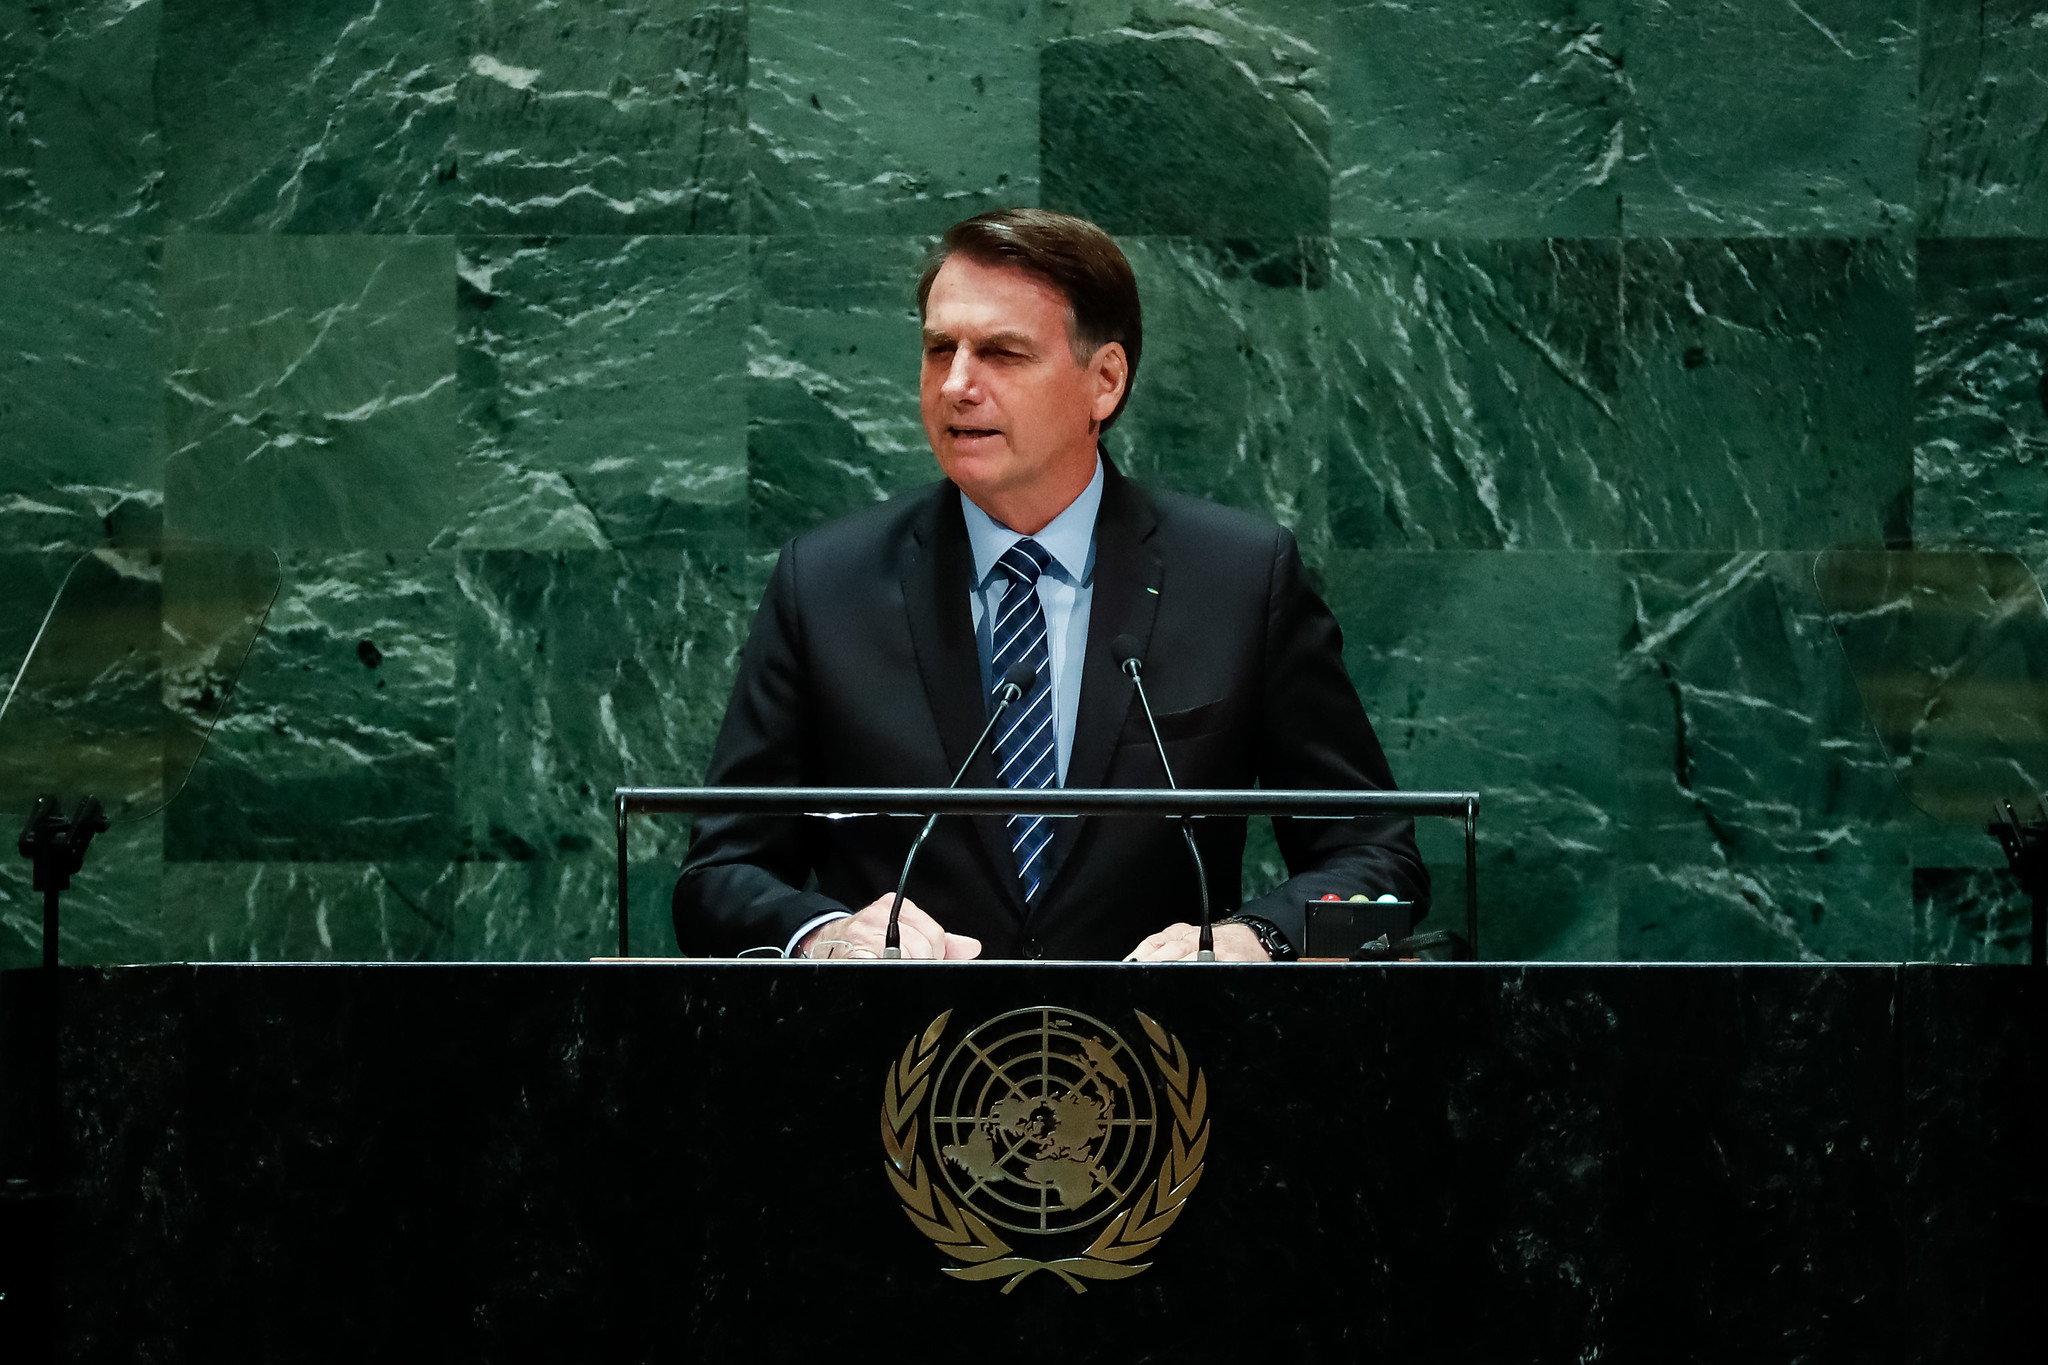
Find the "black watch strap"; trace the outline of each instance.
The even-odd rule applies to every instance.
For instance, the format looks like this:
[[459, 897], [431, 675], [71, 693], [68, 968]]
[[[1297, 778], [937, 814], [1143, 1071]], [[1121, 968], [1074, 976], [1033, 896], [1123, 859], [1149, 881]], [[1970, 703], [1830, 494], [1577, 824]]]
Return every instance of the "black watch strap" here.
[[1298, 959], [1299, 953], [1276, 924], [1261, 917], [1245, 914], [1234, 914], [1221, 919], [1217, 924], [1238, 924], [1252, 929], [1262, 947], [1274, 962], [1290, 962]]

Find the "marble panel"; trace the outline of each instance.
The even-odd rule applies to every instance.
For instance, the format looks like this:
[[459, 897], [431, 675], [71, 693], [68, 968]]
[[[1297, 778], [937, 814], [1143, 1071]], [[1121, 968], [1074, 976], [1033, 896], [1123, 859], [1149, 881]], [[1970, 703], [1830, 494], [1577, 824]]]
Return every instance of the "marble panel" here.
[[[1406, 786], [1479, 785], [1489, 956], [2014, 959], [2026, 912], [1980, 828], [1933, 826], [1896, 795], [1794, 553], [1840, 542], [1995, 545], [2048, 569], [2048, 358], [2045, 22], [2022, 0], [1625, 7], [1616, 0], [1494, 0], [1421, 8], [1379, 0], [963, 0], [948, 8], [718, 0], [348, 0], [296, 7], [257, 0], [0, 0], [0, 684], [77, 549], [173, 533], [300, 549], [249, 685], [183, 805], [101, 843], [71, 899], [66, 957], [98, 963], [176, 954], [576, 958], [612, 948], [608, 784], [695, 775], [772, 549], [791, 534], [937, 477], [917, 416], [913, 285], [924, 233], [1002, 201], [1076, 207], [1126, 235], [1154, 328], [1132, 405], [1108, 445], [1137, 477], [1271, 515], [1295, 528], [1352, 633], [1352, 665]], [[667, 952], [666, 884], [685, 831], [647, 820], [634, 843], [635, 950]], [[32, 960], [39, 915], [20, 859], [0, 868], [0, 964]], [[1458, 830], [1424, 822], [1440, 907], [1462, 907]], [[1281, 874], [1269, 833], [1253, 830], [1247, 889]]]
[[[230, 963], [216, 968], [170, 967], [149, 975], [152, 990], [137, 994], [139, 971], [77, 974], [64, 1011], [79, 1018], [116, 999], [136, 1024], [118, 1040], [73, 1035], [64, 1060], [71, 1108], [86, 1118], [74, 1129], [81, 1206], [117, 1202], [113, 1215], [86, 1214], [121, 1250], [100, 1260], [107, 1277], [68, 1301], [78, 1305], [60, 1353], [88, 1359], [335, 1359], [362, 1353], [344, 1324], [376, 1317], [387, 1340], [401, 1335], [438, 1355], [440, 1314], [394, 1312], [393, 1284], [433, 1282], [457, 1293], [469, 1273], [444, 1237], [435, 1199], [448, 1194], [433, 1154], [455, 1136], [430, 1110], [431, 1099], [463, 1096], [474, 1064], [417, 1066], [413, 1058], [453, 1035], [449, 1023], [402, 1017], [382, 991], [334, 990], [353, 973], [328, 965], [292, 968], [279, 996], [255, 985], [259, 969]], [[272, 1101], [286, 1103], [312, 1121], [282, 1130], [260, 1116]], [[288, 997], [314, 1021], [295, 1044], [277, 1004]], [[247, 1213], [255, 1207], [314, 1236], [306, 1248]], [[392, 1270], [409, 1249], [422, 1250], [439, 1271]], [[251, 1276], [266, 1265], [281, 1279], [253, 1296]], [[367, 1280], [346, 1284], [352, 1266], [375, 1265]], [[308, 1042], [323, 1060], [291, 1056]], [[422, 968], [384, 974], [423, 981]], [[260, 1298], [278, 1309], [250, 1311]], [[136, 1288], [105, 1289], [113, 1278]]]
[[2048, 41], [2048, 12], [2035, 0], [1922, 0], [1920, 7], [1919, 117], [1921, 134], [1919, 168], [1919, 231], [1922, 236], [2048, 236]]
[[[1017, 1342], [1017, 1354], [1148, 1360], [1175, 1354], [1197, 1304], [1208, 1357], [1302, 1359], [1869, 1361], [1996, 1358], [1994, 1329], [2025, 1321], [2028, 1260], [2010, 1217], [2038, 1192], [2040, 1003], [2025, 974], [1933, 968], [1306, 968], [1209, 973], [1096, 966], [930, 967], [879, 991], [870, 969], [748, 963], [669, 967], [182, 968], [68, 975], [64, 1000], [77, 1164], [70, 1256], [60, 1265], [69, 1352], [99, 1358], [278, 1358], [306, 1340], [353, 1359], [406, 1331], [452, 1359], [830, 1356], [864, 1306], [886, 1301], [943, 1340]], [[1051, 1000], [1134, 1036], [1136, 1007], [1172, 1031], [1203, 1070], [1214, 1121], [1203, 1182], [1142, 1276], [1082, 1294], [1037, 1273], [1006, 1293], [949, 1279], [871, 1159], [818, 1161], [817, 1152], [873, 1154], [876, 1104], [889, 1061], [944, 1010], [954, 1030]], [[1246, 1257], [1307, 1307], [1278, 1314], [1259, 1296], [1214, 1294], [1214, 1266]], [[823, 1248], [849, 1252], [838, 1276], [804, 1276]], [[1455, 1284], [1462, 1311], [1429, 1310]], [[18, 1019], [19, 977], [0, 996]]]
[[[614, 857], [555, 857], [543, 860], [462, 863], [456, 910], [456, 957], [484, 961], [574, 961], [617, 955], [616, 861]], [[632, 957], [674, 957], [678, 952], [669, 909], [679, 858], [629, 863], [629, 941]]]
[[[187, 1125], [160, 1120], [189, 1093], [185, 1066], [191, 996], [187, 975], [172, 970], [129, 994], [116, 1009], [126, 1026], [85, 1036], [65, 1025], [58, 1034], [59, 1103], [73, 1115], [99, 1109], [94, 1119], [70, 1126], [64, 1218], [51, 1218], [47, 1240], [8, 1247], [10, 1266], [41, 1265], [55, 1280], [72, 1247], [70, 1209], [111, 1196], [125, 1206], [103, 1223], [120, 1249], [92, 1256], [109, 1279], [124, 1283], [119, 1310], [83, 1314], [89, 1321], [65, 1346], [39, 1351], [33, 1309], [25, 1314], [11, 1284], [7, 1343], [10, 1359], [93, 1358], [160, 1359], [178, 1354], [165, 1326], [187, 1320], [171, 1273], [160, 1267], [165, 1230], [198, 1212], [182, 1168], [192, 1153]], [[41, 1042], [42, 976], [17, 972], [0, 979], [0, 1042], [9, 1053], [0, 1063], [0, 1094], [12, 1088], [4, 1129], [11, 1173], [35, 1169], [22, 1159], [37, 1141], [32, 1096], [23, 1094], [24, 1063]], [[73, 971], [66, 982], [76, 985], [137, 977], [134, 971]], [[59, 1020], [77, 1017], [78, 991], [59, 996]], [[10, 1238], [29, 1229], [10, 1217]]]
[[1631, 237], [1698, 236], [1862, 236], [1909, 232], [1914, 219], [1918, 45], [1915, 0], [1807, 0], [1802, 4], [1634, 5], [1627, 12], [1624, 38], [1630, 94], [1625, 163], [1620, 174], [1624, 233]]
[[1330, 78], [1333, 226], [1337, 232], [1390, 237], [1533, 237], [1618, 235], [1621, 225], [1620, 171], [1628, 90], [1620, 52], [1622, 4], [1614, 0], [1491, 0], [1441, 6], [1367, 0], [1345, 6], [1334, 20], [1336, 43]]
[[746, 18], [744, 5], [705, 0], [674, 4], [637, 0], [479, 0], [471, 30], [468, 67], [457, 93], [464, 227], [478, 233], [736, 233], [744, 230]]
[[[166, 953], [159, 913], [165, 817], [157, 816], [118, 824], [92, 841], [85, 864], [60, 901], [59, 961], [66, 966], [163, 961]], [[33, 889], [31, 863], [15, 855], [14, 839], [28, 811], [0, 811], [0, 827], [8, 836], [0, 857], [0, 969], [38, 965], [42, 959], [43, 894]]]
[[744, 376], [749, 283], [746, 246], [737, 240], [673, 237], [465, 238], [458, 262], [459, 389], [466, 437], [465, 509], [453, 538], [463, 547], [601, 548], [743, 540], [746, 481]]
[[[1347, 663], [1400, 785], [1411, 790], [1480, 790], [1482, 950], [1492, 959], [1612, 957], [1615, 913], [1608, 878], [1618, 818], [1612, 624], [1618, 586], [1611, 555], [1465, 552], [1403, 553], [1337, 551], [1324, 569], [1324, 590], [1345, 631]], [[1435, 906], [1427, 927], [1464, 930], [1463, 830], [1456, 821], [1419, 820], [1417, 833], [1431, 868]]]
[[157, 226], [163, 175], [163, 156], [155, 109], [158, 40], [163, 11], [157, 0], [69, 0], [62, 4], [0, 0], [0, 230], [148, 233]]
[[[690, 785], [700, 781], [725, 708], [740, 652], [773, 561], [768, 553], [724, 558], [702, 552], [643, 550], [631, 553], [481, 551], [460, 556], [460, 715], [455, 731], [463, 857], [485, 862], [606, 861], [615, 846], [611, 793], [617, 785]], [[635, 858], [679, 862], [687, 837], [687, 821], [649, 818], [635, 822], [632, 846]]]
[[1904, 1122], [1898, 1162], [1905, 1189], [1903, 1238], [1910, 1302], [1947, 1305], [1947, 1312], [1908, 1314], [1903, 1342], [1907, 1360], [1939, 1361], [2026, 1359], [2037, 1336], [2036, 1289], [2048, 1264], [2048, 1178], [2039, 1156], [2048, 1137], [2048, 1107], [2041, 1082], [2048, 1054], [2042, 971], [1962, 969], [1914, 965], [1901, 972], [1896, 1030], [1900, 1043]]
[[165, 307], [169, 329], [170, 372], [167, 405], [166, 526], [174, 536], [294, 548], [423, 550], [447, 529], [459, 505], [453, 243], [450, 239], [264, 235], [235, 237], [172, 236], [165, 244]]
[[1929, 240], [1919, 243], [1914, 426], [1914, 541], [1921, 546], [1964, 544], [2015, 551], [2035, 557], [2048, 552], [2048, 242], [1990, 240]]
[[79, 547], [133, 542], [158, 530], [162, 516], [161, 377], [164, 344], [157, 248], [135, 239], [0, 233], [0, 276], [7, 292], [0, 313], [0, 548]]
[[773, 548], [801, 531], [940, 477], [920, 420], [918, 401], [919, 336], [914, 289], [925, 245], [912, 237], [883, 238], [760, 238], [752, 246], [754, 310], [748, 357], [748, 531], [755, 548]]
[[1619, 409], [1620, 249], [1616, 242], [1338, 241], [1330, 286], [1317, 299], [1321, 334], [1332, 353], [1329, 492], [1333, 537], [1338, 545], [1378, 549], [1611, 549], [1621, 545], [1623, 440]]
[[1912, 955], [1915, 934], [1910, 870], [1901, 863], [1880, 861], [1736, 864], [1720, 860], [1704, 863], [1620, 861], [1613, 871], [1619, 919], [1617, 958], [1626, 961], [1901, 961]]
[[397, 962], [447, 959], [452, 953], [458, 866], [443, 862], [258, 862], [170, 862], [163, 867], [163, 959], [196, 961], [303, 962], [324, 961]]
[[1906, 1290], [1902, 1262], [1903, 1225], [1915, 1210], [1902, 1185], [1898, 1153], [1903, 1126], [1896, 968], [1748, 967], [1638, 970], [1630, 992], [1601, 992], [1624, 1041], [1611, 1123], [1629, 1138], [1604, 1191], [1614, 1206], [1615, 1284], [1603, 1301], [1602, 1330], [1613, 1359], [1764, 1360], [1904, 1364], [1897, 1345], [1908, 1320], [1942, 1317]]
[[1835, 862], [1904, 868], [1913, 818], [1869, 722], [1813, 581], [1809, 555], [1755, 553], [1739, 555], [1632, 554], [1621, 557], [1619, 691], [1622, 839], [1617, 851], [1629, 860], [1661, 865], [1748, 868], [1777, 863]]
[[79, 555], [67, 549], [31, 550], [0, 548], [0, 699], [5, 697], [8, 687], [15, 681], [52, 603], [64, 582], [67, 571]]
[[1330, 123], [1326, 100], [1330, 42], [1328, 9], [1314, 0], [1264, 0], [1258, 5], [1222, 6], [1195, 0], [1045, 0], [1045, 42], [1040, 52], [1039, 130], [1043, 204], [1090, 218], [1114, 233], [1181, 234], [1209, 237], [1278, 237], [1327, 234], [1330, 223]]
[[747, 9], [747, 113], [751, 140], [751, 231], [759, 235], [939, 232], [955, 221], [987, 209], [1038, 202], [1038, 12], [1030, 0], [961, 0], [938, 6], [901, 0], [849, 9], [830, 0], [784, 0]]
[[1328, 546], [1326, 403], [1314, 292], [1328, 287], [1327, 242], [1315, 239], [1250, 242], [1138, 237], [1121, 242], [1137, 278], [1145, 316], [1144, 344], [1129, 403], [1103, 443], [1126, 474], [1270, 517], [1293, 530], [1312, 561]]
[[457, 208], [456, 95], [462, 71], [462, 7], [442, 0], [350, 0], [314, 5], [279, 5], [266, 0], [163, 0], [160, 109], [165, 149], [164, 210], [173, 229], [198, 232], [427, 233], [452, 231]]
[[1912, 876], [1913, 943], [1910, 957], [1918, 961], [2022, 964], [2030, 960], [2031, 905], [2013, 873], [2003, 867], [1913, 867]]
[[1629, 548], [1670, 550], [1822, 548], [1835, 543], [1898, 543], [1908, 539], [1911, 502], [1910, 404], [1912, 259], [1909, 248], [1881, 240], [1628, 242], [1625, 247], [1620, 411], [1631, 445], [1624, 495]]
[[252, 648], [233, 698], [168, 818], [164, 852], [171, 862], [411, 862], [437, 865], [453, 859], [459, 847], [453, 774], [459, 701], [456, 685], [457, 600], [454, 556], [295, 552], [282, 556], [283, 583], [265, 629]]

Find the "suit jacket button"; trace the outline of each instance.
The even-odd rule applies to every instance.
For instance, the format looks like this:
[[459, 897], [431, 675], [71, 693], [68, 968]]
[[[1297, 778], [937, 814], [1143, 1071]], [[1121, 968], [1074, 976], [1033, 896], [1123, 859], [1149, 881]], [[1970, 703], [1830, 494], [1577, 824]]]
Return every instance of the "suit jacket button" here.
[[1035, 938], [1025, 940], [1022, 946], [1023, 953], [1027, 958], [1038, 959], [1041, 955], [1041, 950], [1038, 942]]

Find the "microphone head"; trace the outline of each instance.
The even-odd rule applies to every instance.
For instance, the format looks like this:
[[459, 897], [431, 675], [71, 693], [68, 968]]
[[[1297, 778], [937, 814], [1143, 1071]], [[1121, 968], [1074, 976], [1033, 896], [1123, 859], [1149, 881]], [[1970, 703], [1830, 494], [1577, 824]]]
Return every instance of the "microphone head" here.
[[1142, 670], [1141, 648], [1135, 636], [1126, 633], [1117, 635], [1111, 642], [1112, 657], [1120, 671], [1135, 676], [1134, 670]]
[[1017, 660], [1006, 672], [999, 686], [999, 690], [1016, 689], [1016, 693], [1019, 698], [1029, 694], [1037, 683], [1037, 672], [1031, 664], [1024, 660]]

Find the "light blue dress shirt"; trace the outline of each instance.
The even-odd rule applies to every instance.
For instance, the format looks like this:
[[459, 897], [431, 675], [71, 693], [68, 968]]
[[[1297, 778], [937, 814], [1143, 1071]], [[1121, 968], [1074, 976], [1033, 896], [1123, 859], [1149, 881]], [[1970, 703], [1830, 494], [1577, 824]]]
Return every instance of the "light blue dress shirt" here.
[[[1031, 536], [1052, 558], [1035, 585], [1046, 620], [1051, 672], [1059, 783], [1064, 787], [1075, 730], [1092, 597], [1096, 522], [1105, 481], [1099, 455], [1093, 475], [1085, 489], [1048, 526]], [[961, 503], [973, 557], [975, 578], [970, 595], [985, 699], [994, 689], [992, 625], [1011, 579], [998, 566], [998, 559], [1024, 536], [999, 523], [963, 495]]]
[[[1047, 641], [1053, 684], [1058, 775], [1064, 787], [1074, 735], [1092, 598], [1096, 522], [1105, 481], [1099, 453], [1093, 476], [1081, 494], [1047, 526], [1033, 536], [1052, 558], [1036, 585], [1047, 624]], [[985, 702], [994, 688], [992, 624], [1010, 580], [996, 565], [1001, 556], [1024, 536], [1000, 524], [963, 495], [961, 503], [973, 559], [975, 578], [970, 595]], [[822, 925], [848, 916], [837, 910], [817, 917], [800, 926], [784, 946], [784, 956], [794, 956], [803, 937]]]

